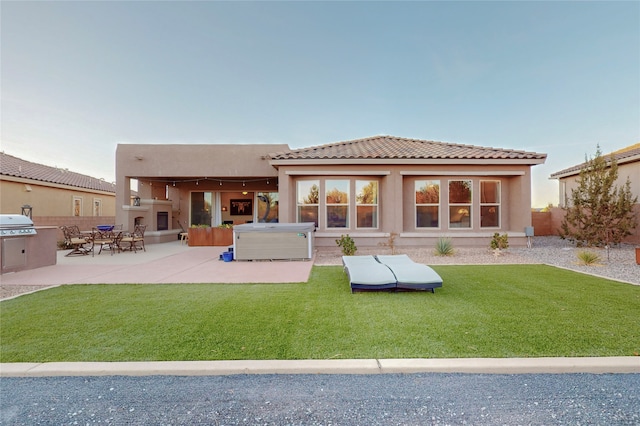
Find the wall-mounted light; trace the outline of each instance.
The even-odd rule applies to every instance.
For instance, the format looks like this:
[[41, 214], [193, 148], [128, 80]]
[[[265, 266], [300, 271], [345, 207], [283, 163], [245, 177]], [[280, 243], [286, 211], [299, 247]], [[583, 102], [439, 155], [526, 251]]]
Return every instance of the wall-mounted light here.
[[246, 186], [244, 180], [242, 186], [245, 187]]
[[197, 187], [199, 185], [199, 181], [197, 179], [196, 184]]
[[224, 212], [228, 211], [227, 210], [227, 207], [225, 206], [223, 206], [221, 210]]
[[269, 181], [267, 178], [266, 184], [269, 185]]

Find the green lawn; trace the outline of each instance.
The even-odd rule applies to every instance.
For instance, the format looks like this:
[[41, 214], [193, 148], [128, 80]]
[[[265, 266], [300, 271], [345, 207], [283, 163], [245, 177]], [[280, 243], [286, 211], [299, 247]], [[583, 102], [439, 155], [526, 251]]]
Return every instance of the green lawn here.
[[5, 362], [191, 360], [257, 359], [399, 358], [583, 356], [632, 356], [640, 351], [640, 286], [629, 285], [546, 266], [534, 265], [495, 266], [435, 266], [445, 285], [434, 294], [422, 292], [388, 293], [351, 293], [346, 275], [339, 266], [314, 266], [309, 283], [285, 284], [74, 285], [55, 288], [0, 303], [0, 361]]

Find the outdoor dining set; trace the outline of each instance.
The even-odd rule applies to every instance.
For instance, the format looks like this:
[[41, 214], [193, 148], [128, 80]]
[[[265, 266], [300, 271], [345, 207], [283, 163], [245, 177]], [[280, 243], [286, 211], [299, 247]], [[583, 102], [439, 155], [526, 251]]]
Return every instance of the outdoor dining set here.
[[146, 225], [136, 225], [133, 232], [127, 232], [122, 230], [122, 225], [100, 225], [91, 229], [90, 231], [81, 231], [77, 225], [59, 227], [64, 235], [65, 246], [71, 248], [71, 251], [64, 256], [83, 256], [91, 253], [94, 257], [97, 249], [100, 255], [103, 249], [108, 250], [111, 255], [124, 251], [131, 251], [135, 253], [139, 250], [147, 251], [144, 244], [144, 236]]

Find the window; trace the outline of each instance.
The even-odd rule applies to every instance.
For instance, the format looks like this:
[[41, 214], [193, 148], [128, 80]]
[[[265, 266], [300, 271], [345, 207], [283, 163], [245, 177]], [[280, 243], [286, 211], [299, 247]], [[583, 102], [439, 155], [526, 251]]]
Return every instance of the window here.
[[73, 203], [72, 207], [73, 211], [73, 216], [78, 216], [76, 217], [82, 216], [82, 212], [83, 206], [82, 207], [83, 201], [82, 197], [75, 197], [74, 195], [73, 199]]
[[489, 227], [494, 227], [496, 228], [500, 226], [500, 181], [480, 181], [480, 226], [484, 228]]
[[301, 223], [304, 222], [314, 222], [316, 227], [318, 227], [319, 186], [319, 180], [305, 180], [297, 182], [297, 222]]
[[472, 197], [472, 180], [451, 180], [449, 183], [449, 228], [471, 228], [471, 220], [470, 220]]
[[327, 228], [349, 228], [349, 186], [350, 180], [327, 180], [325, 183], [325, 196], [326, 208]]
[[378, 228], [378, 182], [374, 180], [356, 180], [356, 198], [356, 228]]
[[101, 199], [95, 198], [94, 197], [93, 204], [93, 216], [102, 216], [102, 204]]
[[191, 206], [190, 225], [203, 225], [212, 226], [212, 216], [213, 194], [212, 192], [191, 192]]
[[258, 208], [257, 212], [258, 216], [258, 222], [263, 223], [274, 223], [278, 222], [278, 209], [279, 205], [278, 198], [278, 192], [257, 192], [257, 204]]
[[417, 228], [439, 228], [439, 214], [440, 192], [440, 181], [436, 180], [417, 180], [415, 184], [416, 225]]

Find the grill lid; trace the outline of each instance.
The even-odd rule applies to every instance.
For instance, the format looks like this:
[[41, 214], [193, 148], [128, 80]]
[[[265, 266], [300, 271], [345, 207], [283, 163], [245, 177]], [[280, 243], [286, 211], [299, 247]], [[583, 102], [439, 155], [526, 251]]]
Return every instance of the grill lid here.
[[13, 214], [0, 214], [0, 236], [4, 237], [7, 236], [32, 235], [37, 234], [32, 221], [29, 217], [23, 215]]

